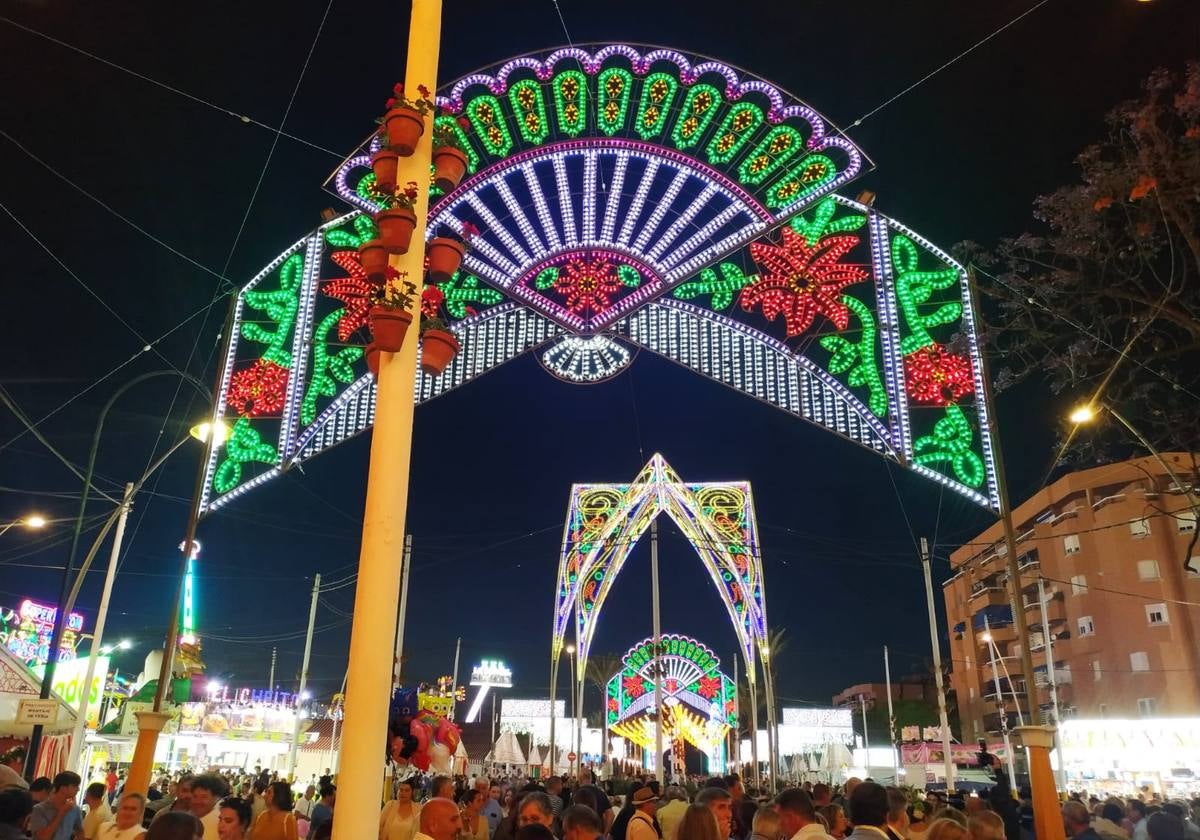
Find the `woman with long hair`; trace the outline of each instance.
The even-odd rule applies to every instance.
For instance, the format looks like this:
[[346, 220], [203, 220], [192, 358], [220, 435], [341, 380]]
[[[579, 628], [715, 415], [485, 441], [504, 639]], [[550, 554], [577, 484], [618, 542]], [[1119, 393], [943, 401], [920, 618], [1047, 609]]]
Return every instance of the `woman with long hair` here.
[[832, 803], [818, 808], [817, 812], [824, 820], [828, 826], [827, 833], [836, 840], [843, 840], [847, 834], [848, 822], [844, 810], [840, 805]]
[[487, 819], [481, 812], [485, 800], [481, 792], [475, 788], [469, 788], [462, 793], [459, 798], [459, 804], [462, 810], [462, 821], [463, 829], [459, 837], [463, 840], [489, 840], [489, 827]]
[[287, 782], [273, 782], [264, 790], [265, 809], [255, 818], [250, 835], [251, 840], [299, 840], [296, 818], [293, 812], [294, 802], [291, 787]]
[[399, 781], [396, 788], [397, 798], [386, 803], [380, 815], [379, 830], [379, 840], [413, 840], [418, 830], [419, 822], [420, 805], [414, 801], [414, 782], [411, 777]]
[[676, 835], [677, 840], [722, 840], [718, 823], [712, 811], [706, 805], [692, 804], [686, 810], [680, 820]]

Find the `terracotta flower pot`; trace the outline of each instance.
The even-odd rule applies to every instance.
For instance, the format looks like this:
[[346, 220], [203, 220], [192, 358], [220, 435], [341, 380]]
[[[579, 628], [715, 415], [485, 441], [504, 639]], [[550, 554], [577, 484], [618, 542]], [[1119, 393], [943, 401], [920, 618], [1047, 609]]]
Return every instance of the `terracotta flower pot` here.
[[413, 315], [404, 310], [390, 307], [373, 306], [369, 312], [370, 325], [373, 338], [372, 344], [382, 351], [393, 352], [398, 352], [402, 347], [408, 327], [412, 323]]
[[413, 108], [399, 107], [388, 111], [384, 119], [385, 128], [389, 147], [400, 156], [408, 156], [412, 155], [418, 140], [423, 134], [425, 126], [423, 116]]
[[379, 239], [390, 254], [405, 254], [409, 249], [416, 222], [416, 216], [412, 210], [404, 208], [394, 208], [381, 211], [374, 216], [380, 232]]
[[389, 193], [394, 191], [396, 186], [399, 154], [389, 149], [381, 149], [372, 156], [371, 163], [376, 180], [376, 186], [381, 190]]
[[385, 278], [388, 265], [388, 252], [383, 242], [379, 239], [374, 239], [363, 243], [359, 248], [360, 261], [368, 279], [378, 282]]
[[465, 252], [465, 246], [457, 240], [444, 237], [437, 237], [432, 239], [427, 247], [428, 268], [430, 279], [439, 283], [445, 282], [451, 279], [460, 266]]
[[465, 174], [468, 160], [464, 152], [455, 147], [445, 146], [433, 150], [433, 161], [435, 168], [434, 180], [437, 186], [444, 191], [448, 192], [458, 186]]
[[460, 350], [460, 345], [452, 332], [435, 329], [429, 329], [421, 335], [422, 344], [420, 365], [423, 371], [434, 376], [440, 375]]
[[367, 344], [364, 350], [365, 356], [368, 369], [371, 374], [377, 377], [379, 372], [380, 352], [379, 348], [374, 342]]

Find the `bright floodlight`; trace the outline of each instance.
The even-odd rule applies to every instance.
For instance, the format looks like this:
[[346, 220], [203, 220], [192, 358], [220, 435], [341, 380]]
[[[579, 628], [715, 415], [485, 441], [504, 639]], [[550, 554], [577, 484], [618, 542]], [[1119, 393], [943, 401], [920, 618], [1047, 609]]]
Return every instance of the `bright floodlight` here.
[[1069, 418], [1071, 422], [1077, 425], [1087, 423], [1091, 421], [1095, 418], [1096, 414], [1094, 407], [1088, 403], [1077, 407], [1070, 413]]
[[117, 649], [122, 650], [129, 650], [132, 646], [132, 641], [128, 639], [121, 639], [116, 646]]
[[987, 643], [991, 643], [992, 639], [992, 636], [990, 632], [986, 632], [981, 635], [982, 640]]
[[575, 646], [572, 644], [567, 644], [565, 647], [565, 651], [569, 654], [573, 654], [575, 651]]
[[229, 428], [223, 421], [218, 421], [215, 426], [210, 422], [205, 421], [194, 426], [190, 430], [191, 436], [204, 443], [208, 441], [209, 434], [215, 429], [214, 440], [214, 446], [219, 446], [227, 440], [229, 433]]
[[47, 523], [46, 518], [40, 515], [34, 514], [25, 518], [23, 524], [30, 528], [37, 529], [44, 527]]

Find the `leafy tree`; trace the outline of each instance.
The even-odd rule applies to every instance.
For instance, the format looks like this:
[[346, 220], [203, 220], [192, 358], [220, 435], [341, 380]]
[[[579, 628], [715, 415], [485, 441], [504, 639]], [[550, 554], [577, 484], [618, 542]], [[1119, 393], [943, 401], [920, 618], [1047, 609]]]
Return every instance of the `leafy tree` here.
[[[1147, 78], [1140, 97], [1117, 106], [1108, 114], [1106, 136], [1077, 156], [1081, 179], [1034, 200], [1034, 228], [988, 251], [970, 242], [960, 246], [963, 256], [981, 269], [980, 289], [996, 302], [998, 315], [985, 329], [985, 339], [1004, 362], [997, 373], [997, 389], [1029, 379], [1044, 381], [1052, 392], [1081, 403], [1093, 400], [1113, 406], [1160, 451], [1200, 452], [1200, 232], [1200, 62], [1190, 62], [1181, 74], [1159, 69]], [[1077, 429], [1064, 425], [1060, 456], [1086, 464], [1111, 461], [1128, 454], [1135, 446], [1119, 423], [1109, 420]], [[1193, 487], [1200, 475], [1194, 456], [1190, 471]]]

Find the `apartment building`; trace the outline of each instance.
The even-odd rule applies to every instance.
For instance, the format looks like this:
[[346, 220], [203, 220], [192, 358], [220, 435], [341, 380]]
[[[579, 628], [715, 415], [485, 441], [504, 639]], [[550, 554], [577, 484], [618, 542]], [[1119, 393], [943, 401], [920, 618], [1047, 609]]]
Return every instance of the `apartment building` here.
[[[942, 585], [950, 632], [951, 686], [956, 694], [964, 742], [999, 731], [1002, 713], [1016, 726], [1016, 700], [1025, 711], [1030, 698], [1048, 719], [1051, 705], [1048, 664], [1053, 668], [1062, 718], [1200, 717], [1200, 644], [1200, 560], [1200, 546], [1191, 552], [1191, 572], [1183, 567], [1196, 527], [1194, 487], [1179, 487], [1155, 457], [1147, 457], [1070, 473], [1015, 508], [1020, 606], [1026, 618], [1034, 673], [1032, 686], [1022, 670], [1021, 645], [1015, 631], [1003, 529], [999, 522], [950, 555], [953, 576]], [[1165, 453], [1163, 457], [1186, 485], [1194, 474], [1190, 454]], [[1037, 598], [1040, 579], [1045, 603]]]

